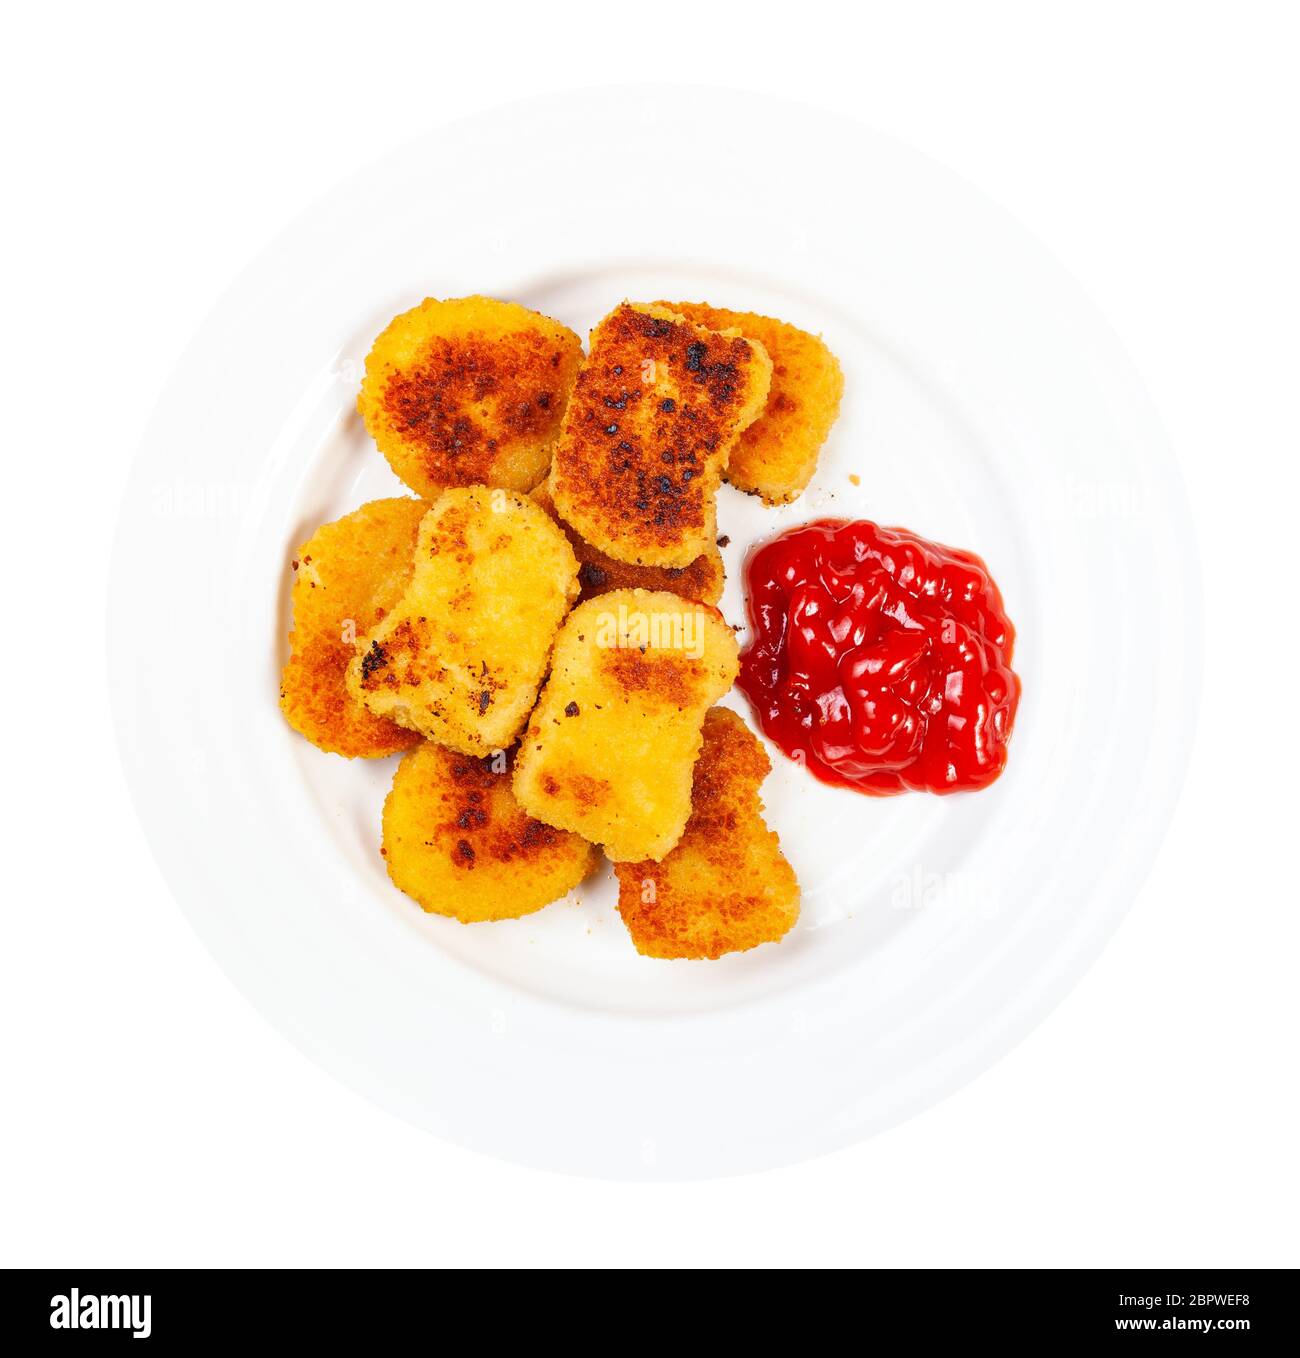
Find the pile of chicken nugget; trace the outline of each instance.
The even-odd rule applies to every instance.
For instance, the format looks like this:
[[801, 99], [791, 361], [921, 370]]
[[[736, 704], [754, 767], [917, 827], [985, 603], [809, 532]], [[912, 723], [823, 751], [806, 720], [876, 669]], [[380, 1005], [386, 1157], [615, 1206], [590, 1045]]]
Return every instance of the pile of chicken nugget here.
[[594, 328], [586, 355], [574, 331], [516, 303], [477, 297], [426, 301], [390, 322], [368, 353], [358, 404], [369, 434], [415, 498], [378, 499], [319, 529], [293, 555], [293, 620], [279, 701], [290, 726], [322, 750], [354, 759], [401, 755], [382, 814], [382, 850], [392, 882], [427, 911], [472, 923], [521, 917], [564, 897], [610, 859], [618, 881], [618, 908], [638, 952], [654, 958], [714, 958], [783, 938], [800, 913], [797, 877], [763, 820], [758, 788], [771, 768], [765, 749], [738, 714], [718, 704], [738, 673], [736, 632], [717, 609], [724, 581], [715, 505], [722, 480], [773, 505], [794, 499], [809, 483], [844, 387], [839, 363], [820, 339], [780, 320], [693, 303], [621, 304]]

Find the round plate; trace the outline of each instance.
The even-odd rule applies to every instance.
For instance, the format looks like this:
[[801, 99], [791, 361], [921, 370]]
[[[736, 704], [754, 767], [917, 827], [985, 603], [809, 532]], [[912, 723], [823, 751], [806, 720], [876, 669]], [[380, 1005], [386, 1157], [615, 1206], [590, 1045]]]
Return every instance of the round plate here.
[[[1155, 419], [1118, 344], [1061, 269], [1020, 228], [956, 177], [896, 143], [819, 113], [736, 93], [643, 88], [578, 94], [515, 105], [434, 134], [352, 178], [290, 228], [236, 283], [189, 348], [152, 421], [124, 503], [111, 583], [110, 656], [113, 699], [130, 786], [166, 878], [209, 949], [264, 1014], [323, 1066], [397, 1113], [465, 1145], [535, 1165], [601, 1176], [679, 1178], [745, 1171], [799, 1159], [863, 1137], [933, 1102], [1001, 1055], [1065, 993], [1104, 943], [1148, 866], [1175, 797], [1194, 720], [1199, 666], [1197, 569], [1181, 489]], [[700, 300], [777, 315], [825, 336], [847, 375], [844, 408], [807, 494], [777, 511], [723, 487], [718, 512], [729, 576], [723, 611], [742, 624], [741, 561], [753, 542], [812, 516], [868, 517], [981, 553], [999, 581], [1016, 628], [1024, 693], [1006, 775], [984, 793], [875, 799], [823, 786], [774, 751], [766, 813], [803, 885], [803, 918], [786, 941], [712, 963], [650, 961], [636, 955], [616, 913], [608, 868], [568, 899], [522, 920], [470, 927], [423, 914], [389, 884], [379, 852], [379, 812], [396, 761], [348, 761], [317, 751], [287, 728], [276, 707], [294, 548], [321, 522], [401, 488], [363, 430], [353, 405], [365, 352], [388, 318], [422, 298], [477, 292], [518, 300], [585, 331], [622, 298]]]

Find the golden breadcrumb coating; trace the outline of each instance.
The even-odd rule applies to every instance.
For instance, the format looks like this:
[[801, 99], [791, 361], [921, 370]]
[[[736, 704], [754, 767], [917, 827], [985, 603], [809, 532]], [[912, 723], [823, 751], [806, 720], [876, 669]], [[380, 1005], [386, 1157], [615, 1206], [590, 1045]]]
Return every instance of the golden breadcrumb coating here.
[[741, 435], [724, 474], [728, 482], [743, 491], [760, 495], [769, 505], [793, 500], [804, 490], [815, 472], [818, 455], [838, 415], [844, 382], [839, 361], [820, 338], [783, 321], [753, 313], [716, 308], [704, 303], [663, 303], [695, 323], [720, 330], [733, 329], [764, 346], [774, 364], [770, 390], [764, 412]]
[[695, 765], [691, 816], [678, 845], [659, 862], [617, 863], [615, 869], [619, 884], [619, 909], [639, 953], [656, 958], [715, 958], [781, 939], [798, 919], [800, 892], [794, 871], [780, 850], [778, 836], [764, 825], [758, 788], [772, 767], [763, 747], [736, 712], [714, 707], [705, 717], [701, 755]]
[[546, 670], [555, 633], [578, 592], [578, 563], [563, 533], [538, 505], [516, 492], [478, 486], [444, 491], [420, 523], [413, 574], [403, 596], [377, 625], [359, 638], [347, 674], [348, 690], [371, 711], [465, 754], [488, 754], [511, 744], [526, 720]]
[[399, 478], [431, 501], [445, 487], [485, 484], [527, 492], [545, 476], [554, 442], [583, 355], [577, 334], [554, 320], [513, 303], [478, 296], [444, 301], [429, 299], [395, 318], [377, 339], [367, 357], [358, 406], [367, 428]]
[[319, 748], [349, 757], [383, 757], [411, 747], [419, 736], [370, 711], [348, 691], [344, 676], [355, 653], [355, 638], [374, 626], [399, 601], [412, 575], [417, 532], [428, 505], [408, 497], [373, 501], [333, 523], [322, 526], [297, 551], [293, 561], [291, 653], [280, 678], [280, 706], [290, 725]]
[[566, 534], [579, 562], [580, 601], [618, 589], [633, 588], [669, 591], [689, 600], [716, 605], [721, 597], [725, 581], [725, 573], [721, 555], [716, 542], [685, 567], [640, 566], [614, 560], [584, 540], [575, 529], [558, 517], [545, 481], [531, 492], [531, 497], [553, 517]]
[[694, 325], [666, 308], [624, 303], [603, 319], [591, 334], [590, 352], [566, 412], [552, 462], [549, 489], [558, 513], [595, 547], [614, 559], [641, 565], [686, 567], [716, 542], [716, 491], [736, 439], [761, 412], [768, 393], [772, 365], [762, 345], [738, 335]]
[[569, 615], [556, 640], [551, 675], [521, 740], [515, 771], [515, 793], [530, 815], [602, 845], [611, 860], [661, 859], [678, 841], [690, 813], [692, 769], [700, 749], [702, 723], [709, 706], [732, 686], [738, 667], [735, 635], [716, 610], [665, 592], [619, 590], [582, 603]]
[[515, 800], [505, 754], [476, 758], [423, 742], [401, 760], [383, 810], [383, 851], [392, 882], [428, 912], [451, 916], [465, 923], [520, 917], [564, 896], [590, 873], [599, 859], [596, 849], [577, 836], [530, 818]]

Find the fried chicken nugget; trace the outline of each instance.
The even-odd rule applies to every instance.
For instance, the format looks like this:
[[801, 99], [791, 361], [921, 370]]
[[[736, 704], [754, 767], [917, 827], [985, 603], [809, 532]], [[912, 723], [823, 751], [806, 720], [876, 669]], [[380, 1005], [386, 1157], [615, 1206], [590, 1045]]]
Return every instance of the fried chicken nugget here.
[[413, 574], [403, 596], [380, 622], [359, 638], [347, 674], [348, 691], [371, 711], [464, 754], [484, 755], [511, 745], [526, 720], [546, 670], [556, 631], [578, 592], [578, 563], [564, 534], [537, 504], [516, 492], [479, 486], [445, 490], [420, 523]]
[[772, 767], [762, 745], [736, 713], [716, 706], [705, 716], [702, 751], [695, 766], [691, 816], [678, 845], [659, 862], [618, 863], [619, 910], [639, 953], [652, 958], [712, 958], [780, 940], [798, 919], [800, 892], [794, 871], [780, 850], [778, 836], [764, 825], [758, 788]]
[[348, 689], [344, 676], [354, 654], [354, 638], [375, 625], [400, 600], [413, 572], [415, 544], [420, 522], [429, 507], [423, 501], [393, 497], [372, 502], [319, 529], [296, 551], [292, 597], [293, 623], [289, 636], [291, 653], [281, 673], [280, 706], [290, 726], [323, 750], [349, 757], [382, 757], [410, 748], [420, 737], [387, 719], [373, 714]]
[[528, 914], [564, 896], [590, 873], [599, 859], [597, 850], [577, 836], [530, 818], [515, 800], [506, 756], [470, 757], [424, 741], [401, 760], [383, 810], [383, 851], [391, 881], [427, 912], [451, 916], [465, 923], [514, 918]]
[[840, 362], [820, 338], [785, 322], [759, 314], [716, 308], [704, 303], [662, 303], [694, 323], [720, 330], [733, 329], [764, 346], [774, 364], [771, 385], [764, 412], [740, 435], [724, 474], [730, 484], [771, 504], [792, 501], [805, 489], [816, 469], [818, 455], [838, 414], [844, 383]]
[[558, 513], [595, 547], [614, 559], [639, 565], [687, 567], [716, 540], [716, 491], [737, 438], [763, 410], [771, 378], [771, 362], [761, 344], [732, 331], [720, 332], [696, 325], [664, 307], [624, 303], [603, 319], [591, 334], [590, 353], [566, 412], [552, 462], [549, 489]]
[[702, 724], [707, 708], [731, 687], [738, 668], [736, 636], [715, 609], [687, 601], [668, 592], [618, 590], [580, 604], [567, 618], [556, 641], [550, 677], [521, 741], [513, 779], [516, 795], [528, 814], [602, 845], [611, 860], [660, 859], [677, 843], [690, 813], [692, 770], [700, 749]]
[[684, 568], [640, 566], [614, 560], [584, 540], [573, 527], [560, 519], [554, 507], [547, 484], [544, 482], [531, 492], [531, 498], [550, 514], [565, 532], [579, 562], [580, 601], [618, 589], [639, 588], [672, 592], [684, 598], [715, 606], [721, 597], [725, 580], [722, 558], [716, 542]]
[[421, 495], [433, 500], [444, 487], [486, 484], [527, 492], [545, 476], [556, 436], [583, 355], [579, 336], [560, 323], [517, 304], [476, 296], [444, 301], [429, 299], [395, 318], [376, 340], [366, 360], [358, 406], [366, 427], [398, 476]]

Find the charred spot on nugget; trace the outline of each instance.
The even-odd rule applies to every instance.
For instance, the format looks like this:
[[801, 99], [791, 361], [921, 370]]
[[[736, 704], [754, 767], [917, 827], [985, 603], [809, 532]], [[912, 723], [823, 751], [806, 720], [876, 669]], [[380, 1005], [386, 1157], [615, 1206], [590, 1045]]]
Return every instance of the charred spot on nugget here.
[[731, 331], [716, 331], [694, 324], [667, 308], [623, 303], [593, 330], [589, 357], [580, 372], [556, 445], [548, 487], [558, 514], [597, 550], [619, 561], [644, 566], [685, 568], [711, 548], [716, 537], [716, 493], [735, 442], [762, 410], [770, 385], [771, 363], [762, 345]]
[[429, 299], [395, 318], [377, 339], [367, 357], [358, 406], [366, 427], [398, 476], [425, 498], [434, 499], [444, 487], [484, 484], [527, 492], [544, 477], [582, 356], [580, 337], [557, 321], [513, 303], [477, 296], [452, 300]]
[[599, 859], [595, 848], [577, 836], [529, 817], [511, 791], [510, 758], [502, 751], [483, 758], [465, 755], [425, 742], [406, 755], [398, 766], [382, 815], [383, 853], [391, 881], [426, 911], [470, 923], [515, 918], [529, 914], [566, 895], [590, 873]]

